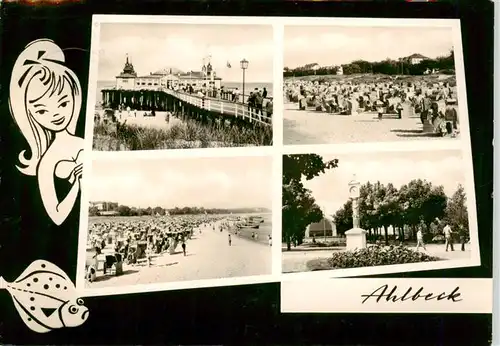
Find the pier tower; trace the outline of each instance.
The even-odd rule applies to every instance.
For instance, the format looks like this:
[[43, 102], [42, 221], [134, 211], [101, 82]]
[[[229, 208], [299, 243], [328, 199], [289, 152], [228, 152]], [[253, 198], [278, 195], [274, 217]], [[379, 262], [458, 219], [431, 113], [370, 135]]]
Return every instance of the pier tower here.
[[127, 53], [126, 60], [126, 61], [122, 72], [116, 78], [116, 89], [134, 90], [135, 78], [137, 77], [137, 73], [135, 72], [133, 64], [129, 61], [129, 57]]

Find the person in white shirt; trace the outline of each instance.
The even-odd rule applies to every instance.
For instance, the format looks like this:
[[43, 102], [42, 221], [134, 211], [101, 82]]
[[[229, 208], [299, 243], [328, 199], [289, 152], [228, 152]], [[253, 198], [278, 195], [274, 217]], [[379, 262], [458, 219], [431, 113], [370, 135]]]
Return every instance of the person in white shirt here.
[[447, 251], [448, 251], [448, 247], [450, 247], [451, 251], [454, 251], [452, 236], [452, 232], [453, 233], [449, 224], [446, 224], [446, 225], [443, 230], [445, 238], [446, 250]]
[[423, 248], [426, 252], [426, 247], [424, 242], [423, 239], [423, 234], [422, 229], [423, 228], [419, 227], [417, 233], [417, 242], [416, 251], [418, 251], [420, 247], [424, 247]]

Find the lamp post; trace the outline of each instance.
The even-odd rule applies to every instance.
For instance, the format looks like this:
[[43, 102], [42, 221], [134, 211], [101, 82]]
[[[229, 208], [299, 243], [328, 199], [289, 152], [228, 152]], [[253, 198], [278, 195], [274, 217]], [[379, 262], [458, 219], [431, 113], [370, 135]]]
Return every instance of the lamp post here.
[[244, 59], [240, 61], [240, 66], [242, 70], [243, 78], [243, 84], [242, 86], [243, 88], [242, 93], [243, 91], [242, 99], [242, 103], [245, 103], [245, 98], [244, 100], [245, 94], [245, 71], [248, 67], [249, 62], [245, 59]]

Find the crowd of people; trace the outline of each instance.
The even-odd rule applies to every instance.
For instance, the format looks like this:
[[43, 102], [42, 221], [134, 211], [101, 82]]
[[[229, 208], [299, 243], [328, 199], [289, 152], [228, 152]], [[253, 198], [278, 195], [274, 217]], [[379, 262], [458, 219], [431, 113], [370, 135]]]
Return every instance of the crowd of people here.
[[154, 254], [160, 254], [167, 251], [174, 252], [180, 243], [185, 251], [187, 241], [193, 236], [194, 232], [204, 226], [209, 222], [215, 222], [216, 220], [209, 220], [192, 217], [173, 218], [165, 217], [158, 217], [147, 220], [137, 219], [129, 221], [107, 221], [95, 223], [89, 227], [89, 244], [90, 248], [95, 249], [95, 255], [101, 254], [103, 250], [112, 246], [112, 251], [116, 253], [120, 254], [126, 264], [136, 264], [139, 260], [145, 258], [151, 265], [151, 259]]
[[[445, 244], [445, 252], [454, 251], [454, 244], [458, 237], [458, 239], [461, 246], [461, 251], [465, 251], [466, 244], [470, 241], [469, 236], [469, 230], [460, 223], [457, 230], [453, 230], [449, 223], [444, 222], [438, 218], [436, 218], [429, 227], [431, 232], [431, 234], [442, 234]], [[417, 240], [416, 251], [421, 247], [425, 250], [427, 250], [424, 240], [424, 236], [426, 225], [422, 222], [418, 227], [416, 237], [417, 235]], [[439, 235], [438, 238], [442, 237]]]
[[172, 90], [196, 95], [203, 98], [221, 99], [235, 103], [242, 103], [247, 105], [249, 111], [252, 110], [259, 114], [271, 117], [273, 113], [273, 106], [272, 97], [268, 96], [268, 91], [266, 87], [261, 88], [256, 88], [247, 95], [243, 95], [238, 87], [229, 89], [222, 86], [220, 88], [203, 86], [194, 86], [189, 84], [184, 86], [171, 86]]
[[[117, 262], [122, 262], [128, 265], [137, 265], [145, 262], [147, 266], [152, 266], [154, 258], [165, 253], [175, 254], [182, 250], [183, 255], [187, 256], [188, 244], [194, 235], [200, 234], [205, 230], [210, 230], [216, 232], [227, 232], [231, 246], [231, 234], [241, 237], [241, 229], [237, 226], [238, 222], [232, 221], [226, 217], [213, 215], [207, 216], [185, 215], [181, 216], [159, 216], [146, 219], [106, 219], [89, 224], [87, 248], [86, 273], [92, 266], [94, 273], [97, 272], [97, 255], [107, 254], [103, 268], [104, 275], [107, 269]], [[257, 232], [252, 232], [252, 240], [257, 241], [258, 237]], [[268, 235], [268, 242], [271, 246], [271, 235]]]
[[309, 81], [296, 79], [285, 81], [284, 86], [284, 94], [287, 102], [298, 103], [299, 110], [305, 110], [311, 107], [318, 111], [336, 114], [355, 115], [367, 112], [374, 112], [378, 114], [378, 119], [382, 122], [384, 114], [395, 114], [399, 119], [419, 115], [425, 131], [432, 131], [443, 135], [456, 136], [459, 132], [459, 122], [456, 89], [447, 82], [429, 82], [425, 81], [407, 82], [395, 80], [380, 82], [334, 81]]

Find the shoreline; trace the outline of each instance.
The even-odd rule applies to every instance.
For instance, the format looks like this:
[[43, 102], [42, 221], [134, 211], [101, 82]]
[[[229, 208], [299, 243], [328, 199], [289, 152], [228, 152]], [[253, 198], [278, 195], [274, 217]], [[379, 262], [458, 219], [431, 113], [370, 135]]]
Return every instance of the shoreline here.
[[[231, 234], [232, 239], [242, 239], [248, 242], [253, 243], [258, 245], [262, 245], [270, 247], [267, 238], [260, 238], [257, 240], [251, 238], [251, 232], [253, 232], [249, 229], [248, 228], [248, 232], [243, 232], [239, 231], [241, 235], [235, 235], [234, 233], [230, 232], [235, 230], [233, 229], [230, 230], [230, 231], [226, 230], [222, 231], [224, 232], [216, 231], [213, 232], [227, 234]], [[271, 226], [271, 237], [272, 235], [272, 224]], [[214, 231], [210, 229], [209, 231]]]

